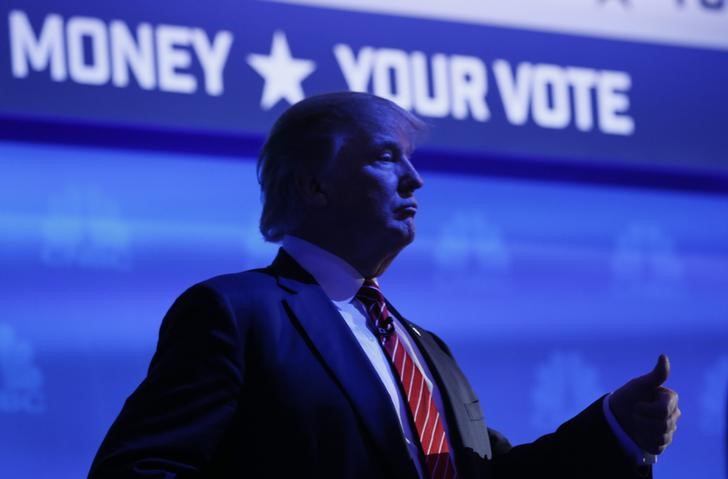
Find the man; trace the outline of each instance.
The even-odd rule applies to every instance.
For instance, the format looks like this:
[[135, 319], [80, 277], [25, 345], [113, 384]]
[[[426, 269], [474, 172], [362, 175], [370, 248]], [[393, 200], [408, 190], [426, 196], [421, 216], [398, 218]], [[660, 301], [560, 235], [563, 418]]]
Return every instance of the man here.
[[127, 401], [96, 456], [90, 477], [194, 477], [479, 478], [494, 479], [538, 477], [621, 478], [650, 476], [649, 454], [659, 454], [670, 442], [679, 412], [675, 393], [661, 387], [668, 374], [668, 360], [662, 355], [655, 369], [596, 402], [560, 428], [530, 444], [513, 447], [499, 433], [486, 428], [478, 401], [446, 345], [435, 335], [404, 319], [384, 297], [376, 280], [414, 236], [417, 205], [413, 193], [424, 184], [409, 158], [424, 124], [420, 120], [386, 100], [362, 93], [338, 93], [309, 98], [288, 109], [276, 122], [260, 155], [258, 168], [264, 203], [260, 226], [266, 240], [283, 243], [278, 255], [267, 268], [213, 278], [190, 288], [172, 305], [161, 326], [158, 346], [145, 380]]

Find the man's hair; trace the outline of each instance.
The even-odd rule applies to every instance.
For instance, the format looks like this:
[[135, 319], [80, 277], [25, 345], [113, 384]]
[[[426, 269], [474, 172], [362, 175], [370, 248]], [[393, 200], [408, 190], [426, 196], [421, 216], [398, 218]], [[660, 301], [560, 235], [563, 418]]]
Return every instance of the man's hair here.
[[260, 230], [266, 241], [277, 242], [297, 227], [303, 214], [295, 182], [296, 176], [302, 173], [315, 174], [336, 157], [344, 144], [351, 138], [361, 133], [372, 134], [383, 129], [399, 131], [408, 135], [413, 145], [418, 135], [425, 131], [425, 122], [390, 101], [370, 94], [353, 92], [340, 92], [313, 96], [293, 105], [280, 116], [272, 128], [258, 158], [257, 173], [262, 195], [263, 208], [260, 220]]

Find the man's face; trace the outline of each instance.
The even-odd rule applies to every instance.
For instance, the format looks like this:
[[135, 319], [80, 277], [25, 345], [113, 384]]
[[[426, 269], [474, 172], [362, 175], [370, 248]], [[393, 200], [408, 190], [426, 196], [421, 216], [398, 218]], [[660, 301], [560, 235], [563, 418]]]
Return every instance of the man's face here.
[[327, 215], [332, 226], [331, 233], [342, 247], [353, 248], [355, 253], [369, 252], [373, 255], [395, 255], [414, 239], [417, 205], [413, 193], [424, 184], [410, 161], [412, 147], [408, 132], [382, 128], [378, 131], [362, 132], [351, 137], [340, 150], [338, 155], [326, 169], [322, 183], [326, 196]]

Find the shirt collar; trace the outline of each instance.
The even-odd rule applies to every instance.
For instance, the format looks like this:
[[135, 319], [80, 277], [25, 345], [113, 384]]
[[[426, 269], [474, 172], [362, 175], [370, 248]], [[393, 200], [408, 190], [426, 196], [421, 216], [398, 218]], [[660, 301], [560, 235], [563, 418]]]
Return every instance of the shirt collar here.
[[362, 286], [364, 279], [358, 271], [341, 258], [307, 241], [292, 235], [287, 235], [283, 237], [282, 246], [287, 253], [306, 270], [311, 274], [332, 301], [342, 302], [350, 302]]

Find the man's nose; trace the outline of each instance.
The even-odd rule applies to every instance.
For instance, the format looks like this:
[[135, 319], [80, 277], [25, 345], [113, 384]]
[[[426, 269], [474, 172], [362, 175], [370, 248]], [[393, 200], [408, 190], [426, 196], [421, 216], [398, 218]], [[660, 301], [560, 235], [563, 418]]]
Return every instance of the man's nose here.
[[401, 164], [403, 169], [401, 173], [400, 182], [400, 192], [405, 195], [409, 195], [424, 185], [424, 181], [423, 180], [408, 157], [401, 162]]

